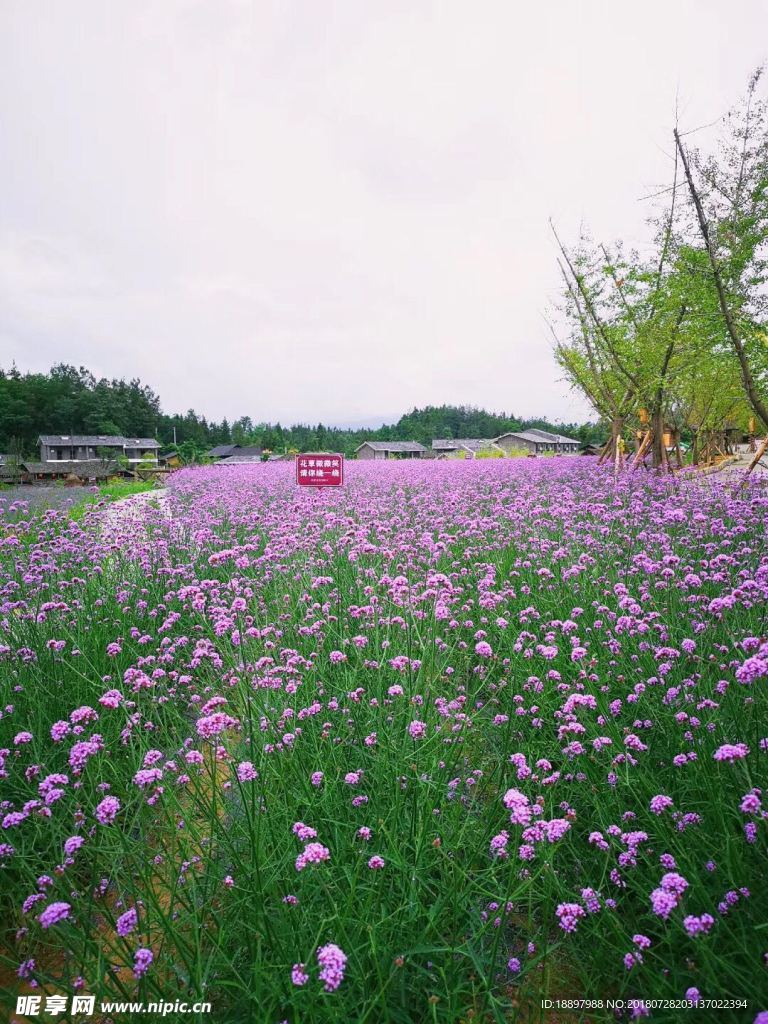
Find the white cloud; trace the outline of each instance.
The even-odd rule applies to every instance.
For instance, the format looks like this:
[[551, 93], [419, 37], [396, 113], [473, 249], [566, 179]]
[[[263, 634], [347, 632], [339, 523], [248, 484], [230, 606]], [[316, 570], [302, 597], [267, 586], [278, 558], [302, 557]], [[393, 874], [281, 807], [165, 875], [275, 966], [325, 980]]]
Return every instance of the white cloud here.
[[599, 1], [526, 5], [504, 2], [272, 3], [243, 0], [140, 0], [129, 5], [92, 0], [6, 0], [0, 12], [0, 125], [5, 145], [0, 171], [0, 363], [40, 369], [63, 359], [108, 375], [138, 375], [158, 391], [169, 411], [192, 406], [212, 417], [248, 414], [255, 419], [351, 421], [431, 402], [464, 402], [521, 413], [582, 417], [586, 408], [559, 382], [542, 313], [558, 287], [548, 216], [572, 237], [584, 218], [598, 236], [643, 242], [648, 209], [636, 199], [667, 179], [669, 136], [677, 91], [684, 124], [710, 122], [737, 97], [756, 63], [768, 23], [759, 0], [739, 4], [739, 47], [731, 43], [733, 12], [710, 0], [648, 1], [643, 10]]

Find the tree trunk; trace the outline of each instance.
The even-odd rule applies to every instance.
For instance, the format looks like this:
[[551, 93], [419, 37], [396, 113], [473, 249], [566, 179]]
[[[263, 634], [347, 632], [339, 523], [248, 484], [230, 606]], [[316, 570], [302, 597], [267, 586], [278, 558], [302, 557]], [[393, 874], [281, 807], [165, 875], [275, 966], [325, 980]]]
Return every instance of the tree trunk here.
[[768, 406], [759, 395], [746, 353], [744, 342], [737, 328], [726, 297], [725, 290], [702, 204], [694, 184], [686, 154], [682, 146], [677, 129], [674, 129], [674, 137], [681, 156], [690, 193], [693, 201], [715, 284], [719, 303], [729, 337], [737, 357], [746, 394], [752, 409], [768, 428]]
[[768, 449], [768, 437], [766, 437], [759, 446], [752, 460], [739, 485], [739, 488], [745, 485], [748, 478], [765, 453]]
[[652, 452], [653, 458], [652, 463], [654, 469], [664, 469], [664, 430], [663, 415], [660, 409], [654, 409], [652, 420]]
[[645, 460], [648, 448], [652, 440], [652, 433], [650, 427], [649, 427], [637, 448], [633, 462], [633, 472], [637, 469], [639, 465], [644, 465]]
[[604, 449], [600, 457], [598, 464], [599, 466], [603, 461], [612, 459], [616, 462], [616, 457], [619, 451], [619, 441], [622, 435], [624, 423], [623, 417], [614, 417], [611, 422], [611, 436]]
[[615, 457], [620, 457], [620, 443], [623, 433], [624, 422], [623, 418], [617, 417], [612, 420], [612, 436], [613, 452]]

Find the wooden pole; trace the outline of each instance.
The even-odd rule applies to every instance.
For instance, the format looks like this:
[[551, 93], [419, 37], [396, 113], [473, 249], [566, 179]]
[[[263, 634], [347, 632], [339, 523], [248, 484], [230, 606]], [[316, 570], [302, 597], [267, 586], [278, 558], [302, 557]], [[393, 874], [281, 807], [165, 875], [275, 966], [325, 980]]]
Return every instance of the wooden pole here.
[[602, 464], [604, 460], [608, 457], [612, 447], [612, 439], [608, 440], [604, 446], [598, 461], [598, 466]]
[[637, 466], [642, 462], [645, 457], [646, 453], [652, 439], [652, 433], [651, 429], [648, 429], [645, 434], [637, 451], [633, 461], [632, 473], [636, 470]]
[[745, 485], [749, 476], [760, 461], [762, 457], [768, 449], [768, 435], [761, 443], [739, 485], [740, 488]]

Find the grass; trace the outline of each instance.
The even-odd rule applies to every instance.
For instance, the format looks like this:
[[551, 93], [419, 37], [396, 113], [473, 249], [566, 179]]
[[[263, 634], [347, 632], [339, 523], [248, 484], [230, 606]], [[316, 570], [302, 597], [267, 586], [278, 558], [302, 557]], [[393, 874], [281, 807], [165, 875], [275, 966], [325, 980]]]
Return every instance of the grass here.
[[110, 500], [118, 500], [156, 489], [152, 482], [142, 481], [133, 481], [122, 479], [116, 479], [99, 485], [99, 495]]

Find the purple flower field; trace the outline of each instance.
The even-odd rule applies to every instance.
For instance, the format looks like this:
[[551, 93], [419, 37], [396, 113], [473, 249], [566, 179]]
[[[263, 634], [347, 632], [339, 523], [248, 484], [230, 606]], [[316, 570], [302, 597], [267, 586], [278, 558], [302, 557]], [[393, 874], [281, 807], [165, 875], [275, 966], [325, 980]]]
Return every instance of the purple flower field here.
[[[343, 491], [298, 491], [290, 464], [190, 469], [172, 475], [166, 497], [123, 506], [92, 506], [79, 518], [0, 497], [0, 789], [3, 994], [12, 1019], [17, 993], [86, 991], [103, 998], [209, 999], [207, 1021], [322, 1022], [594, 1021], [636, 1018], [755, 1021], [768, 1007], [768, 602], [768, 490], [757, 481], [740, 491], [721, 477], [626, 475], [617, 484], [591, 460], [571, 458], [349, 465]], [[542, 999], [587, 1001], [549, 1016]]]

